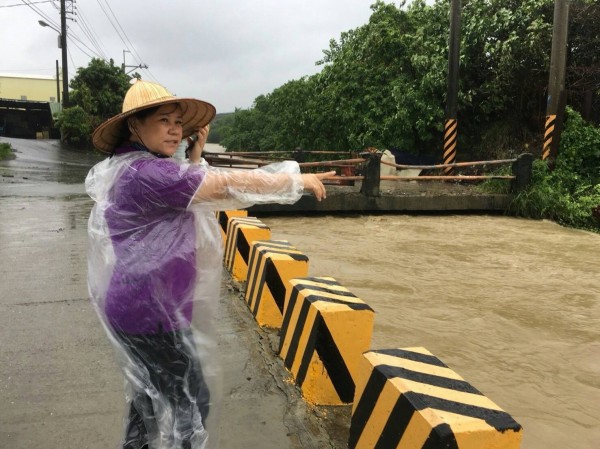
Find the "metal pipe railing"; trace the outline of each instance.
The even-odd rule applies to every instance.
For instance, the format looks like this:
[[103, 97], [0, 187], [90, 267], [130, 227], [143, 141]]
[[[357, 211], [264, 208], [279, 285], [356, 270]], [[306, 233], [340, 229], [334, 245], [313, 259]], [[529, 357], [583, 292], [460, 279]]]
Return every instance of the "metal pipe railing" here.
[[495, 160], [489, 161], [485, 161], [465, 162], [445, 164], [429, 165], [409, 165], [397, 164], [387, 161], [381, 160], [381, 164], [382, 164], [394, 167], [398, 169], [440, 169], [452, 167], [466, 167], [473, 166], [492, 165], [496, 165], [512, 163], [516, 162], [517, 158], [513, 159]]
[[[473, 182], [492, 180], [510, 180], [514, 189], [519, 190], [528, 184], [531, 178], [531, 166], [532, 156], [528, 154], [521, 154], [518, 158], [497, 160], [464, 162], [446, 164], [418, 165], [395, 164], [381, 159], [382, 154], [378, 152], [364, 152], [357, 158], [331, 160], [316, 162], [300, 162], [299, 166], [304, 169], [309, 168], [330, 167], [349, 168], [361, 165], [364, 175], [358, 176], [353, 175], [332, 177], [327, 180], [332, 182], [349, 181], [364, 181], [360, 191], [368, 196], [379, 196], [379, 185], [381, 181], [396, 181], [400, 182], [413, 181], [450, 181]], [[511, 164], [514, 175], [443, 175], [407, 176], [380, 175], [380, 166], [383, 164], [400, 170], [407, 169], [432, 170], [459, 167], [470, 167]], [[224, 153], [204, 152], [206, 158], [213, 166], [224, 166], [240, 168], [256, 168], [275, 162], [273, 159], [281, 160], [286, 158], [277, 157], [269, 159], [245, 158], [244, 155], [279, 154], [290, 154], [295, 152], [273, 151], [266, 152], [246, 152]], [[331, 151], [305, 151], [304, 154], [353, 154]]]

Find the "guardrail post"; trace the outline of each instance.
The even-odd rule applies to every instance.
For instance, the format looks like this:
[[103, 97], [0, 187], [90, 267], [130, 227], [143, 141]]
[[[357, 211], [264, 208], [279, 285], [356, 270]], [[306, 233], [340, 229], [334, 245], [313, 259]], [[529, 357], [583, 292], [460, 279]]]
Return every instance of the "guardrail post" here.
[[251, 243], [245, 299], [257, 322], [262, 327], [281, 328], [288, 285], [291, 279], [304, 277], [308, 276], [308, 257], [299, 251], [286, 240], [258, 240]]
[[233, 278], [239, 282], [245, 282], [247, 278], [251, 243], [256, 240], [269, 240], [271, 236], [270, 228], [255, 217], [232, 217], [228, 223], [225, 250], [225, 265]]
[[340, 405], [352, 403], [355, 393], [355, 378], [359, 376], [362, 355], [370, 346], [375, 312], [371, 307], [331, 277], [309, 277], [290, 279], [286, 289], [283, 319], [281, 327], [279, 353], [286, 367], [291, 373], [305, 400], [314, 405]]
[[511, 187], [513, 191], [517, 192], [522, 190], [526, 188], [531, 182], [532, 176], [532, 171], [533, 155], [530, 153], [523, 153], [518, 156], [516, 161], [512, 164], [512, 171], [516, 178], [513, 182]]
[[294, 149], [293, 157], [296, 162], [301, 163], [305, 162], [305, 155], [304, 150], [300, 147], [298, 147]]
[[360, 192], [368, 197], [375, 197], [380, 196], [380, 167], [382, 154], [373, 152], [364, 152], [359, 155], [365, 159], [364, 179], [362, 183]]
[[523, 427], [496, 404], [463, 379], [427, 350], [421, 347], [374, 350], [363, 353], [362, 364], [358, 370], [348, 445], [348, 449], [404, 448], [519, 449], [523, 434]]

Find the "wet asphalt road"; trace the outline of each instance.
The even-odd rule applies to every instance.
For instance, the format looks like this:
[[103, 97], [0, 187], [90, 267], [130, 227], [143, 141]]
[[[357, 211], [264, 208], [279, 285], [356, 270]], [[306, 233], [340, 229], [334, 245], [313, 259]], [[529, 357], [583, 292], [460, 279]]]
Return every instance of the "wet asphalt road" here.
[[[92, 203], [85, 193], [82, 184], [89, 167], [102, 158], [93, 152], [85, 153], [64, 149], [57, 141], [35, 141], [1, 138], [17, 149], [16, 159], [0, 163], [0, 449], [103, 449], [119, 447], [125, 410], [123, 382], [110, 345], [87, 297], [86, 225]], [[278, 343], [276, 335], [258, 328], [236, 290], [226, 278], [223, 284], [219, 320], [219, 347], [223, 377], [219, 428], [220, 448], [248, 448], [274, 449], [289, 448], [343, 448], [347, 439], [348, 409], [310, 408], [303, 402], [274, 350]]]

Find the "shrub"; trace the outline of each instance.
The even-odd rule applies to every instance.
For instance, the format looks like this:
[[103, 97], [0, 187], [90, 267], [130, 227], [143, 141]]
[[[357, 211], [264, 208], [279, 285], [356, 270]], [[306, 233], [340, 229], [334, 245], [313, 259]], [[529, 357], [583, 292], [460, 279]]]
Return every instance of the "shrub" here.
[[553, 171], [545, 161], [534, 161], [532, 183], [530, 187], [516, 196], [511, 206], [511, 210], [519, 215], [531, 218], [544, 218], [551, 219], [563, 225], [600, 232], [600, 224], [593, 215], [592, 210], [600, 205], [600, 128], [586, 123], [578, 113], [568, 108], [558, 156]]
[[0, 160], [4, 160], [11, 159], [15, 158], [15, 156], [11, 146], [9, 143], [1, 142], [0, 143]]
[[59, 117], [58, 122], [58, 126], [61, 132], [61, 140], [71, 145], [82, 147], [90, 143], [90, 139], [92, 130], [92, 119], [84, 109], [78, 105], [74, 107], [65, 109]]

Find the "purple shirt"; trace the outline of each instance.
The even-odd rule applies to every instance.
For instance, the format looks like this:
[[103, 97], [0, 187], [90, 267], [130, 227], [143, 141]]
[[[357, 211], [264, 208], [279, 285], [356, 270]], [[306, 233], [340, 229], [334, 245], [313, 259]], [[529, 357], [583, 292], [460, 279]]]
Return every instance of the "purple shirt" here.
[[[118, 331], [134, 334], [155, 334], [189, 327], [192, 313], [193, 296], [196, 277], [196, 236], [193, 213], [187, 209], [205, 174], [198, 166], [183, 164], [173, 159], [155, 157], [137, 159], [127, 166], [113, 185], [109, 193], [109, 205], [105, 211], [105, 218], [110, 231], [116, 262], [105, 300], [105, 311], [108, 322]], [[121, 154], [136, 150], [132, 148], [120, 148], [116, 154]]]

